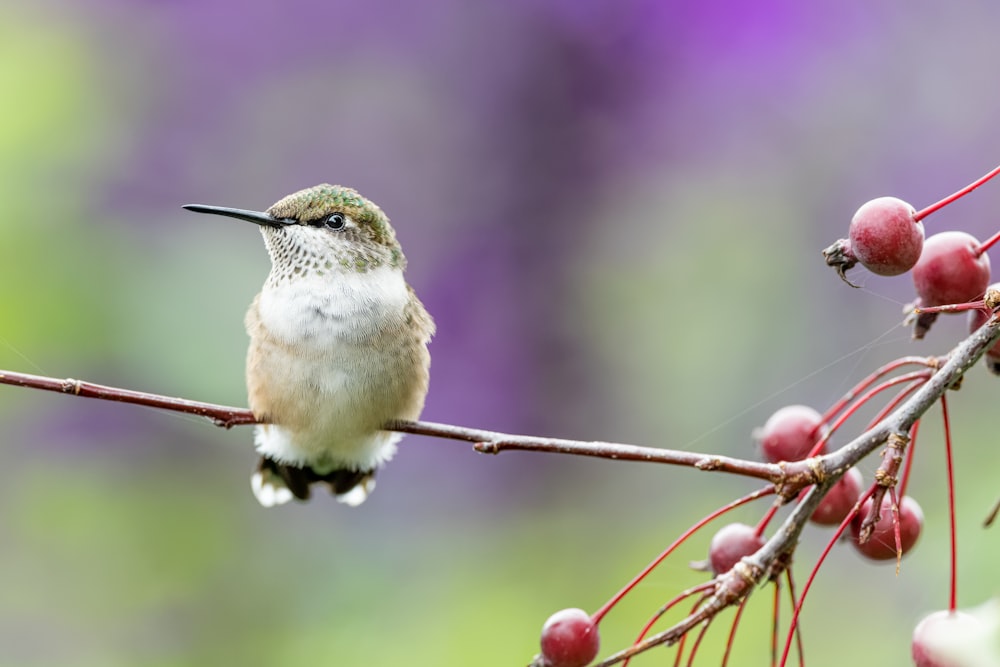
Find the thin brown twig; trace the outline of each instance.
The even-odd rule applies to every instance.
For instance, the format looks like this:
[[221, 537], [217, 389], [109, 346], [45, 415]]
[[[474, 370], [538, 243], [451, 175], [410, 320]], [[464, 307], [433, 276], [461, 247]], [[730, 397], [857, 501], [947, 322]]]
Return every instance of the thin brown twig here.
[[910, 440], [909, 436], [892, 433], [887, 440], [886, 446], [882, 453], [882, 461], [874, 473], [875, 487], [872, 496], [872, 506], [866, 518], [862, 521], [858, 538], [858, 543], [862, 544], [867, 543], [875, 527], [881, 519], [881, 511], [883, 498], [888, 490], [896, 487], [898, 480], [898, 472], [904, 458], [906, 448]]
[[477, 452], [492, 454], [517, 450], [586, 456], [617, 460], [680, 465], [694, 467], [698, 469], [728, 472], [765, 480], [775, 483], [785, 481], [790, 473], [780, 465], [747, 460], [731, 457], [668, 449], [598, 441], [582, 441], [535, 436], [517, 435], [430, 422], [410, 422], [401, 421], [388, 424], [388, 430], [473, 442]]
[[136, 391], [92, 383], [71, 378], [59, 379], [4, 370], [0, 370], [0, 384], [5, 384], [56, 392], [71, 395], [146, 406], [205, 417], [209, 419], [216, 425], [227, 429], [239, 425], [255, 424], [256, 420], [249, 409], [221, 405]]
[[[473, 443], [474, 449], [482, 453], [495, 454], [507, 450], [520, 450], [578, 455], [625, 461], [645, 462], [689, 466], [704, 470], [717, 470], [765, 480], [774, 483], [784, 482], [790, 474], [779, 465], [716, 455], [600, 441], [585, 441], [511, 434], [439, 423], [416, 421], [397, 421], [386, 425], [388, 430], [411, 434], [430, 436]], [[72, 395], [133, 404], [201, 416], [224, 428], [258, 423], [249, 409], [221, 405], [130, 390], [71, 379], [61, 379], [9, 371], [0, 370], [0, 383]]]

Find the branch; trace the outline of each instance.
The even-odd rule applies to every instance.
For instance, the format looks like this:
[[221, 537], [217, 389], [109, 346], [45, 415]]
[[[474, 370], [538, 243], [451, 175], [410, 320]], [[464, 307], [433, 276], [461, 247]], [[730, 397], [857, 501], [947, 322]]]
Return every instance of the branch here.
[[[840, 449], [824, 456], [788, 463], [771, 464], [718, 455], [599, 441], [587, 441], [519, 435], [431, 422], [395, 421], [386, 425], [386, 430], [470, 442], [481, 453], [495, 454], [509, 450], [533, 451], [594, 457], [615, 460], [670, 464], [731, 473], [766, 480], [776, 485], [776, 490], [786, 499], [809, 484], [831, 485], [849, 468], [866, 456], [887, 439], [890, 431], [906, 435], [914, 422], [985, 353], [1000, 336], [1000, 316], [995, 315], [953, 350], [945, 364], [901, 407], [880, 423]], [[63, 379], [0, 370], [0, 383], [73, 395], [140, 405], [205, 417], [222, 428], [258, 423], [250, 409], [215, 404], [124, 389], [67, 378]]]
[[[831, 485], [849, 468], [866, 456], [887, 439], [890, 432], [907, 433], [914, 422], [985, 353], [1000, 336], [1000, 320], [996, 315], [953, 350], [945, 364], [897, 411], [868, 431], [838, 450], [823, 456], [790, 463], [771, 464], [718, 455], [599, 441], [587, 441], [509, 434], [495, 431], [422, 421], [395, 421], [386, 425], [386, 430], [470, 442], [481, 453], [495, 454], [509, 450], [535, 451], [619, 460], [687, 466], [702, 470], [720, 471], [770, 481], [783, 498], [788, 499], [804, 487], [813, 484]], [[225, 428], [258, 423], [249, 409], [215, 404], [124, 389], [67, 378], [63, 379], [0, 370], [0, 383], [104, 400], [116, 401], [206, 417], [216, 425]]]
[[[762, 479], [780, 486], [788, 475], [781, 465], [744, 460], [730, 457], [617, 443], [573, 440], [508, 434], [481, 429], [418, 421], [396, 421], [386, 425], [386, 429], [403, 433], [430, 436], [473, 443], [475, 451], [492, 454], [507, 450], [522, 450], [579, 455], [616, 460], [645, 462], [688, 466], [703, 470], [717, 470]], [[222, 428], [258, 423], [249, 409], [215, 404], [124, 389], [72, 379], [60, 379], [9, 371], [0, 370], [0, 383], [98, 399], [141, 405], [205, 417]]]
[[765, 480], [777, 484], [785, 481], [787, 474], [781, 465], [751, 461], [730, 457], [677, 450], [598, 441], [582, 441], [534, 436], [515, 435], [479, 429], [427, 422], [414, 422], [399, 421], [388, 424], [388, 430], [472, 442], [476, 451], [491, 454], [514, 450], [542, 452], [594, 457], [616, 460], [668, 464], [694, 467], [700, 470], [717, 470]]
[[4, 384], [44, 390], [85, 397], [147, 406], [177, 412], [196, 415], [208, 418], [216, 425], [224, 428], [257, 423], [251, 411], [247, 409], [189, 400], [101, 385], [69, 378], [59, 379], [4, 370], [0, 370], [0, 384]]

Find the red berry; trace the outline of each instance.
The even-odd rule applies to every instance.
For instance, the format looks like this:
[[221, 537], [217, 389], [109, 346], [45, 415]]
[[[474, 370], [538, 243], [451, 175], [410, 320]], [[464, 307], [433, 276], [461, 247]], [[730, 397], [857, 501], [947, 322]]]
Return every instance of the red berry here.
[[887, 276], [899, 275], [913, 268], [920, 257], [924, 239], [924, 229], [922, 223], [915, 220], [916, 211], [910, 204], [893, 197], [881, 197], [863, 204], [852, 218], [849, 229], [850, 245], [854, 255], [869, 271], [878, 275]]
[[990, 261], [987, 254], [979, 252], [980, 244], [975, 237], [960, 231], [946, 231], [929, 237], [924, 245], [924, 249], [912, 273], [914, 284], [921, 305], [926, 307], [952, 304], [965, 303], [983, 295], [990, 280]]
[[[937, 611], [925, 617], [914, 629], [911, 647], [913, 659], [916, 667], [964, 667], [969, 664], [968, 657], [985, 658], [981, 655], [976, 655], [979, 651], [974, 645], [976, 640], [981, 639], [986, 629], [982, 621], [970, 614], [958, 611]], [[988, 661], [974, 664], [994, 664]]]
[[[863, 505], [851, 525], [853, 544], [862, 555], [873, 560], [894, 560], [897, 556], [894, 525], [894, 517], [891, 507], [891, 498], [886, 493], [881, 504], [880, 520], [876, 523], [868, 540], [863, 545], [858, 542], [862, 523], [867, 518], [873, 504], [870, 497]], [[901, 550], [903, 555], [909, 552], [919, 537], [923, 522], [923, 513], [916, 501], [908, 496], [904, 496], [899, 504], [899, 526]]]
[[541, 636], [541, 653], [546, 667], [583, 667], [593, 661], [599, 650], [599, 635], [597, 625], [585, 611], [577, 608], [567, 608], [554, 613], [544, 624]]
[[744, 557], [751, 555], [764, 545], [766, 541], [763, 536], [756, 534], [756, 528], [740, 523], [732, 523], [721, 528], [712, 538], [709, 550], [709, 560], [713, 573], [717, 575], [728, 571], [739, 561]]
[[810, 518], [812, 522], [822, 525], [839, 525], [847, 516], [853, 508], [861, 494], [863, 481], [861, 473], [855, 468], [851, 468], [833, 486], [814, 511]]
[[781, 461], [797, 461], [805, 458], [812, 449], [826, 433], [827, 429], [822, 423], [822, 416], [812, 408], [802, 405], [792, 405], [781, 408], [770, 417], [762, 428], [757, 430], [754, 435], [759, 443], [763, 457], [768, 461], [774, 463]]

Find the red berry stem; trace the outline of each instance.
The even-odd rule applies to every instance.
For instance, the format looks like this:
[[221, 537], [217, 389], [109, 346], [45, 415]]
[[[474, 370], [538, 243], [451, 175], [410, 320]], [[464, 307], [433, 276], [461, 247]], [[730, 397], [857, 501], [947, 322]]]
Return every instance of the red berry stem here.
[[941, 401], [945, 446], [947, 485], [949, 517], [950, 541], [950, 586], [949, 611], [954, 612], [957, 606], [957, 540], [955, 506], [955, 495], [954, 472], [952, 442], [949, 416], [946, 395], [941, 395]]
[[991, 247], [1000, 240], [1000, 231], [999, 231], [993, 235], [986, 240], [982, 242], [976, 252], [976, 257], [978, 257], [988, 250]]
[[716, 510], [699, 521], [682, 534], [617, 593], [592, 615], [593, 623], [598, 624], [605, 615], [641, 581], [679, 546], [696, 532], [713, 520], [735, 508], [762, 497], [775, 493], [774, 485], [770, 485], [761, 488], [726, 505]]
[[875, 382], [882, 377], [893, 371], [906, 365], [914, 364], [929, 367], [934, 367], [932, 360], [926, 357], [906, 356], [892, 361], [877, 369], [857, 384], [823, 414], [821, 424], [828, 424], [844, 407]]
[[913, 308], [913, 314], [934, 313], [953, 313], [971, 310], [982, 310], [985, 306], [984, 300], [979, 300], [962, 303], [923, 307], [917, 306]]
[[[687, 667], [693, 667], [696, 654], [699, 647], [706, 633], [712, 622], [713, 618], [711, 618], [704, 622], [701, 628], [690, 651], [687, 663]], [[693, 609], [691, 613], [697, 610]]]
[[906, 460], [904, 470], [899, 483], [900, 495], [905, 497], [914, 458], [914, 450], [920, 425], [920, 420], [917, 420], [913, 425], [909, 434], [910, 441], [907, 447]]
[[732, 648], [734, 644], [735, 636], [739, 623], [750, 596], [746, 596], [738, 605], [726, 642], [724, 654], [721, 662], [720, 667], [726, 667]]
[[[699, 592], [703, 593], [696, 604], [695, 609], [702, 603], [714, 588], [715, 584], [714, 579], [683, 591], [660, 608], [647, 622], [641, 630], [633, 644], [640, 643], [659, 619], [675, 606], [689, 597]], [[627, 667], [634, 656], [630, 656], [623, 663], [623, 667]]]
[[853, 510], [844, 518], [818, 558], [805, 584], [801, 595], [795, 604], [791, 621], [780, 662], [778, 667], [785, 667], [796, 630], [799, 616], [806, 597], [817, 574], [825, 559], [863, 505], [871, 496], [875, 489], [874, 484], [868, 491], [859, 498]]
[[778, 501], [772, 504], [772, 505], [755, 527], [755, 535], [760, 536], [762, 535], [770, 521], [776, 513], [784, 501], [779, 499]]
[[680, 663], [683, 655], [683, 650], [687, 637], [687, 633], [677, 642], [677, 651], [673, 665], [673, 667], [680, 667]]
[[[905, 392], [908, 393], [928, 380], [934, 373], [930, 370], [921, 370], [894, 377], [870, 389], [848, 407], [830, 427], [828, 432], [813, 448], [809, 453], [809, 457], [816, 456], [823, 448], [834, 432], [839, 428], [862, 406], [880, 393], [898, 384], [914, 381], [914, 387]], [[922, 363], [930, 366], [928, 358], [920, 358]]]
[[[912, 381], [910, 385], [902, 389], [887, 405], [883, 407], [875, 417], [873, 417], [865, 428], [865, 430], [871, 429], [883, 419], [914, 391], [922, 385], [933, 373], [929, 371], [920, 371], [909, 374]], [[898, 376], [901, 378], [907, 376]]]
[[[776, 579], [776, 583], [773, 598], [773, 613], [771, 635], [771, 666], [776, 665], [778, 657], [778, 639], [780, 628], [780, 591]], [[792, 603], [794, 606], [794, 598]]]
[[[982, 310], [988, 317], [1000, 304], [1000, 290], [995, 285], [987, 288], [982, 298], [977, 300], [954, 304], [946, 304], [930, 307], [914, 306], [912, 313], [916, 314], [942, 312], [957, 312], [971, 310]], [[1000, 233], [999, 233], [987, 241], [993, 243], [996, 239], [1000, 239]], [[985, 322], [987, 318], [983, 318], [982, 322]]]
[[[799, 660], [799, 667], [804, 667], [804, 651], [802, 637], [801, 628], [797, 623], [794, 629], [795, 633], [796, 647]], [[786, 568], [786, 575], [790, 600], [790, 604], [794, 606], [796, 602], [796, 592], [791, 568]]]
[[998, 166], [977, 180], [945, 198], [919, 211], [914, 216], [915, 221], [919, 221], [938, 210], [964, 196], [985, 183], [1000, 173], [1000, 166]]
[[[675, 655], [674, 667], [680, 667], [684, 648], [688, 635], [684, 634], [677, 643], [677, 651]], [[694, 614], [705, 601], [711, 597], [711, 593], [705, 592], [691, 608], [690, 614]], [[710, 618], [707, 622], [710, 622]], [[637, 643], [642, 640], [638, 640]]]
[[[683, 655], [683, 649], [688, 635], [686, 634], [678, 643], [678, 648], [674, 663], [674, 667], [680, 667], [681, 662]], [[702, 605], [707, 600], [712, 597], [711, 593], [705, 592], [696, 602], [691, 608], [689, 615], [693, 615]], [[697, 644], [706, 627], [711, 623], [712, 618], [710, 618], [705, 621], [702, 632], [699, 635], [698, 640], [699, 640], [693, 650], [696, 650]]]

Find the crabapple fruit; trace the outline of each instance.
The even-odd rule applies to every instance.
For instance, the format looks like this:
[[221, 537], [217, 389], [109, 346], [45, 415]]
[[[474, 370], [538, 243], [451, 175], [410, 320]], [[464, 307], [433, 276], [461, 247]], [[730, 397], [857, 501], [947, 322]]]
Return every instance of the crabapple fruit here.
[[[888, 560], [897, 558], [894, 523], [891, 498], [887, 493], [882, 500], [879, 520], [874, 526], [868, 540], [863, 543], [859, 542], [862, 523], [870, 513], [873, 503], [871, 497], [865, 502], [851, 524], [852, 542], [858, 551], [864, 556], [872, 560]], [[918, 503], [912, 497], [904, 496], [899, 503], [898, 513], [900, 540], [900, 551], [902, 555], [907, 554], [919, 537], [923, 523], [923, 513]]]
[[720, 529], [712, 538], [709, 550], [709, 560], [713, 573], [717, 575], [728, 571], [741, 559], [754, 553], [767, 542], [762, 535], [758, 535], [755, 528], [741, 523], [731, 523]]
[[913, 281], [921, 305], [925, 307], [964, 303], [983, 295], [990, 280], [990, 261], [988, 255], [980, 250], [980, 244], [975, 237], [960, 231], [945, 231], [929, 237], [924, 244], [924, 249], [912, 273]]
[[980, 640], [986, 629], [980, 619], [966, 612], [941, 610], [933, 613], [922, 619], [914, 629], [911, 647], [913, 660], [916, 667], [965, 667], [971, 664], [995, 664], [991, 662], [981, 662], [984, 658], [976, 646], [976, 639]]
[[854, 215], [849, 226], [850, 246], [857, 260], [871, 272], [883, 276], [893, 276], [902, 274], [914, 267], [920, 257], [924, 239], [924, 226], [915, 219], [916, 211], [910, 204], [895, 197], [881, 197], [869, 201], [862, 205]]
[[861, 495], [863, 482], [862, 474], [855, 468], [850, 468], [830, 489], [814, 511], [810, 518], [812, 522], [822, 525], [839, 525], [849, 514]]
[[763, 427], [754, 432], [754, 436], [760, 446], [762, 455], [768, 462], [775, 463], [782, 461], [796, 461], [806, 458], [815, 445], [826, 435], [826, 427], [822, 422], [822, 417], [815, 409], [802, 405], [790, 405], [777, 410], [767, 421]]
[[541, 635], [541, 653], [545, 667], [583, 667], [593, 661], [599, 650], [600, 641], [597, 624], [592, 620], [591, 616], [581, 609], [569, 608], [555, 612], [544, 624]]

